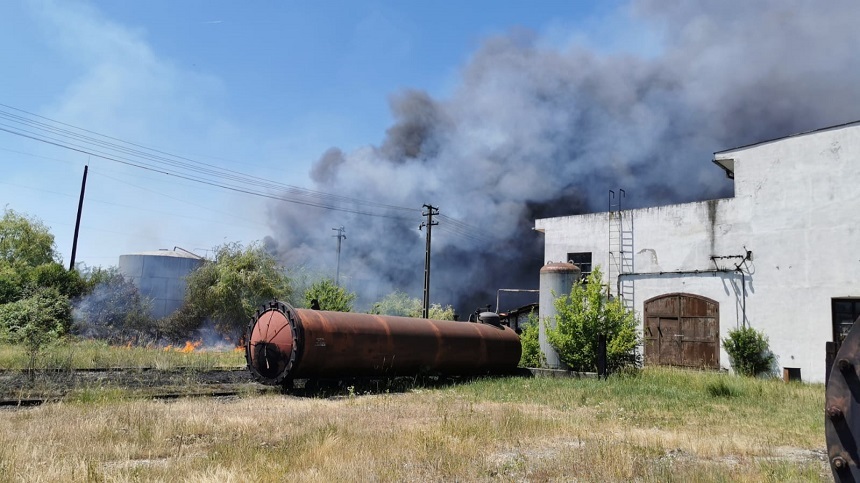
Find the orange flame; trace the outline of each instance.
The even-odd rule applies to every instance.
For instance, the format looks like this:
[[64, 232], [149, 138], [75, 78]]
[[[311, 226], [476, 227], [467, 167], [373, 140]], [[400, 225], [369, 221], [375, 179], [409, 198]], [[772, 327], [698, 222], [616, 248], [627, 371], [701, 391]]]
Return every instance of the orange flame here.
[[199, 340], [194, 342], [186, 341], [185, 345], [182, 349], [177, 349], [178, 352], [189, 353], [193, 352], [202, 345], [203, 341]]
[[237, 353], [246, 351], [245, 350], [245, 347], [240, 345], [240, 346], [235, 347], [233, 351]]

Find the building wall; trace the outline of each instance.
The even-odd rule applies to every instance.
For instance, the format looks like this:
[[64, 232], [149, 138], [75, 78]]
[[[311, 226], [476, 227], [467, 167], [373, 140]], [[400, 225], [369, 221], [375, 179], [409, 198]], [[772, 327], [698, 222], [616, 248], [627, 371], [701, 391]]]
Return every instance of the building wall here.
[[[860, 297], [860, 189], [860, 122], [718, 153], [716, 159], [734, 159], [735, 198], [623, 211], [622, 216], [633, 223], [633, 306], [641, 318], [645, 300], [666, 293], [685, 292], [709, 297], [720, 303], [720, 339], [744, 321], [767, 335], [780, 367], [800, 367], [804, 380], [823, 381], [825, 373], [825, 343], [832, 339], [831, 298]], [[609, 213], [594, 214], [536, 220], [536, 229], [545, 233], [545, 261], [562, 261], [569, 252], [593, 252], [593, 264], [600, 264], [605, 274], [609, 263]], [[742, 258], [719, 258], [712, 261], [711, 256], [743, 256], [748, 249], [753, 255], [742, 267], [745, 272], [707, 272], [717, 269], [733, 270]], [[729, 367], [728, 356], [721, 347], [720, 364]], [[605, 280], [615, 293], [616, 281]], [[725, 175], [716, 166], [714, 176]]]

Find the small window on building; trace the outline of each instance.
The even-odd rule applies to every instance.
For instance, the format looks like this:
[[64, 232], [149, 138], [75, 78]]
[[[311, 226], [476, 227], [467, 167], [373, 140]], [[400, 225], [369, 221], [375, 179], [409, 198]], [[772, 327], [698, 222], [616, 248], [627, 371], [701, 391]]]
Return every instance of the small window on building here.
[[833, 340], [840, 344], [845, 337], [855, 321], [860, 315], [860, 298], [843, 298], [841, 299], [833, 298], [832, 304]]
[[567, 260], [571, 263], [577, 265], [580, 269], [582, 273], [582, 278], [585, 280], [592, 270], [592, 252], [577, 252], [575, 253], [567, 253]]

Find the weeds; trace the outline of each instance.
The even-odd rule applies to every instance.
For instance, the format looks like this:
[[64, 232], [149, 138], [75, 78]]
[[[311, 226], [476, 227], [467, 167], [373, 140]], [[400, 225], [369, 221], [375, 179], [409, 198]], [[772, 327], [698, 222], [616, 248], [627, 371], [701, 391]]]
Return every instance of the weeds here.
[[612, 377], [604, 381], [588, 379], [493, 378], [368, 395], [357, 386], [334, 399], [266, 395], [225, 400], [197, 399], [157, 402], [94, 393], [81, 395], [74, 403], [49, 404], [29, 410], [0, 412], [0, 468], [14, 470], [8, 478], [47, 481], [119, 480], [150, 481], [378, 481], [500, 480], [511, 481], [805, 481], [829, 479], [827, 464], [820, 460], [824, 446], [821, 385], [792, 384], [716, 374], [648, 368], [635, 377]]
[[728, 383], [724, 380], [717, 381], [706, 383], [706, 388], [707, 392], [711, 397], [720, 398], [720, 397], [724, 398], [737, 397], [741, 395], [740, 391]]
[[[49, 345], [40, 351], [38, 359], [32, 362], [32, 367], [36, 370], [64, 370], [100, 368], [147, 368], [168, 369], [188, 367], [201, 370], [245, 365], [244, 352], [229, 348], [225, 350], [207, 350], [203, 348], [183, 352], [183, 348], [165, 351], [163, 347], [111, 346], [104, 342], [92, 340], [82, 340], [78, 341], [60, 340]], [[22, 346], [7, 344], [0, 344], [0, 369], [24, 369], [30, 366], [27, 353]]]

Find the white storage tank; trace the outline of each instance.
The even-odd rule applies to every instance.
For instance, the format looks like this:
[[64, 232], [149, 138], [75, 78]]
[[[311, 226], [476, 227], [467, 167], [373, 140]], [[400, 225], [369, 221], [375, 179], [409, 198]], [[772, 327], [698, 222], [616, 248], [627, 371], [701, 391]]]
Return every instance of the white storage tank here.
[[192, 253], [174, 249], [153, 251], [134, 254], [121, 255], [119, 259], [119, 270], [121, 274], [136, 285], [143, 296], [152, 300], [152, 309], [150, 315], [156, 318], [162, 318], [171, 314], [180, 307], [183, 301], [186, 286], [185, 277], [204, 263], [204, 259]]
[[557, 313], [554, 303], [558, 297], [570, 294], [572, 287], [581, 277], [581, 269], [574, 264], [565, 262], [557, 263], [549, 262], [540, 269], [539, 288], [540, 292], [539, 299], [539, 306], [541, 323], [539, 329], [539, 345], [546, 359], [547, 368], [556, 369], [563, 369], [567, 366], [561, 361], [558, 354], [549, 342], [545, 325], [548, 324], [554, 328], [556, 324], [555, 318]]

